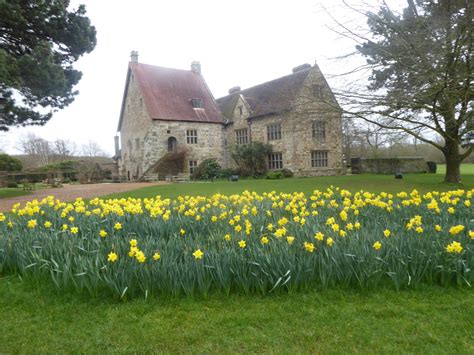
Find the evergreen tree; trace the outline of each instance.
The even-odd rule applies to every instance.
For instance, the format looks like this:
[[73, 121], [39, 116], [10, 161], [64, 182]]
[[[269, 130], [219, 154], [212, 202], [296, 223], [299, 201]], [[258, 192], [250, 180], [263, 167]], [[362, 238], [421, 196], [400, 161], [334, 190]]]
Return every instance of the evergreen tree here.
[[7, 131], [11, 126], [44, 125], [51, 117], [53, 112], [70, 104], [77, 92], [72, 89], [80, 80], [82, 73], [74, 69], [72, 65], [80, 56], [93, 50], [96, 44], [96, 32], [86, 15], [85, 5], [80, 5], [77, 10], [68, 11], [70, 0], [0, 0], [0, 97], [4, 106], [0, 114], [0, 130]]

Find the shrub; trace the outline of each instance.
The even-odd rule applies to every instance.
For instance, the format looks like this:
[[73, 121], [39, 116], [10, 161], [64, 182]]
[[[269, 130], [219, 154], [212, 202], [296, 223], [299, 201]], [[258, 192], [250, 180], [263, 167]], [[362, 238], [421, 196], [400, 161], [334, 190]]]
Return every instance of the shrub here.
[[18, 188], [18, 184], [14, 181], [11, 181], [7, 182], [7, 188]]
[[7, 154], [0, 154], [0, 171], [21, 171], [22, 169], [22, 164], [20, 160], [12, 157]]
[[265, 175], [267, 171], [267, 157], [272, 151], [272, 146], [261, 142], [253, 142], [243, 145], [237, 145], [232, 148], [232, 157], [239, 167], [241, 175], [246, 176], [260, 177]]
[[229, 169], [229, 168], [227, 169], [221, 169], [218, 174], [219, 179], [220, 178], [227, 179], [231, 176], [234, 175], [240, 175], [240, 173], [238, 170], [234, 169]]
[[167, 153], [162, 157], [150, 168], [146, 171], [144, 175], [148, 173], [158, 173], [159, 180], [163, 180], [169, 175], [176, 175], [180, 172], [184, 171], [186, 165], [186, 161], [188, 154], [187, 150], [185, 148], [181, 148], [176, 151], [172, 151]]
[[289, 178], [294, 176], [293, 172], [290, 170], [285, 168], [281, 170], [282, 173], [285, 178]]
[[267, 173], [266, 178], [269, 179], [280, 179], [284, 178], [282, 171], [271, 171]]
[[215, 179], [219, 174], [219, 170], [220, 172], [221, 168], [217, 161], [213, 158], [209, 158], [200, 163], [198, 167], [197, 167], [192, 175], [193, 179]]

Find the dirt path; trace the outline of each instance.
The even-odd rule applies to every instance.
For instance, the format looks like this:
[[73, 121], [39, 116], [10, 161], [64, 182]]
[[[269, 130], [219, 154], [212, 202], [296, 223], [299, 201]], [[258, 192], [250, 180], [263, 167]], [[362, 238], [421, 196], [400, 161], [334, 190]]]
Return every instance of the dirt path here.
[[0, 211], [9, 211], [14, 204], [19, 202], [23, 204], [34, 199], [41, 199], [47, 196], [52, 195], [63, 201], [71, 201], [78, 197], [89, 198], [115, 193], [133, 190], [149, 186], [168, 184], [165, 182], [151, 182], [149, 183], [115, 183], [66, 185], [60, 188], [50, 188], [37, 190], [33, 193], [28, 195], [9, 198], [4, 198], [0, 199]]

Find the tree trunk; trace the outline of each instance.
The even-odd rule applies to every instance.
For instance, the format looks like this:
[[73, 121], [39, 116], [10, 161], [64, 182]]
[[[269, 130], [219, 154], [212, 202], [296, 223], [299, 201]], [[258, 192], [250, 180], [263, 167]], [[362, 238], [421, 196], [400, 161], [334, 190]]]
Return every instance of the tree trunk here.
[[455, 183], [459, 183], [461, 180], [460, 170], [461, 160], [458, 143], [454, 142], [447, 142], [444, 148], [443, 152], [445, 157], [446, 167], [445, 182]]

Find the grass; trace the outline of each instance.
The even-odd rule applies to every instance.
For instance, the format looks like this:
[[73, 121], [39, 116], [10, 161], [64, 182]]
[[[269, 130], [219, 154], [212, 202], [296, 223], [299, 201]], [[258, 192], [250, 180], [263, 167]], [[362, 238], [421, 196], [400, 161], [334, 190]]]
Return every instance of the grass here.
[[[461, 174], [463, 179], [464, 179], [464, 175], [474, 175], [474, 163], [464, 163], [466, 164], [461, 164]], [[444, 175], [446, 171], [446, 165], [444, 164], [441, 164], [437, 165], [437, 174], [439, 174]]]
[[18, 188], [0, 188], [0, 198], [8, 198], [26, 195], [31, 194], [31, 192], [27, 191], [22, 190], [24, 189]]
[[266, 297], [224, 296], [214, 295], [207, 299], [168, 299], [136, 300], [125, 303], [66, 294], [57, 294], [44, 286], [39, 289], [13, 278], [0, 280], [0, 329], [0, 352], [4, 353], [113, 352], [163, 352], [172, 353], [181, 352], [246, 353], [251, 352], [302, 353], [473, 353], [474, 336], [472, 332], [472, 320], [474, 316], [474, 298], [471, 290], [430, 287], [397, 293], [390, 290], [380, 290], [370, 293], [342, 290], [288, 294]]
[[163, 197], [175, 198], [180, 195], [211, 195], [217, 193], [233, 194], [248, 190], [262, 192], [275, 190], [280, 192], [304, 192], [309, 195], [315, 189], [323, 190], [332, 185], [342, 187], [350, 191], [367, 190], [373, 192], [380, 192], [384, 191], [393, 193], [404, 190], [409, 191], [417, 188], [421, 193], [435, 190], [444, 191], [461, 188], [466, 189], [474, 188], [474, 175], [464, 175], [462, 184], [451, 184], [442, 182], [442, 178], [437, 174], [406, 174], [402, 180], [397, 180], [391, 175], [379, 175], [363, 174], [361, 175], [329, 176], [304, 178], [291, 178], [279, 180], [257, 179], [241, 179], [237, 182], [231, 182], [224, 180], [220, 180], [213, 182], [195, 182], [164, 185], [150, 186], [127, 192], [110, 195], [105, 197], [129, 197], [142, 198], [159, 195]]

